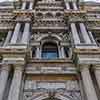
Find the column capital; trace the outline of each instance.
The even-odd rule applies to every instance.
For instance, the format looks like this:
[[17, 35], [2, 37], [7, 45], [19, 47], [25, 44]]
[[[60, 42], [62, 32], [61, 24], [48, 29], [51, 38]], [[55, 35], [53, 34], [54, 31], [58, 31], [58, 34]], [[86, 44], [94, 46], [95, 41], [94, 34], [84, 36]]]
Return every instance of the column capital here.
[[5, 70], [9, 71], [11, 66], [7, 64], [3, 64], [1, 67], [1, 70]]
[[14, 69], [17, 70], [23, 71], [24, 70], [24, 66], [26, 65], [17, 64], [19, 65], [14, 65]]
[[90, 65], [84, 64], [85, 65], [80, 65], [80, 71], [87, 70], [90, 68]]
[[100, 70], [100, 65], [94, 65], [93, 68], [95, 70]]

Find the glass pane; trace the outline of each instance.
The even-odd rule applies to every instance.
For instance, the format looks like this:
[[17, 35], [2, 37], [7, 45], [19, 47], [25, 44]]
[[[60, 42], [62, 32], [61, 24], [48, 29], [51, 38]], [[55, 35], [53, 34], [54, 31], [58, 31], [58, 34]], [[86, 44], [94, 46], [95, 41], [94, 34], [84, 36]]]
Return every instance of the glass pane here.
[[42, 52], [42, 58], [45, 59], [56, 59], [57, 57], [57, 52], [55, 51], [46, 51]]

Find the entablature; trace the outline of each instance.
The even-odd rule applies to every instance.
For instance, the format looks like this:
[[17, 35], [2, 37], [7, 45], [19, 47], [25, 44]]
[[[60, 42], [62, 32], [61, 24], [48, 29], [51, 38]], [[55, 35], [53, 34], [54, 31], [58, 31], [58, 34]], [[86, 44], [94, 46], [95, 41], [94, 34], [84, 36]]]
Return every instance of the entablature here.
[[98, 47], [94, 47], [93, 49], [92, 45], [89, 49], [88, 47], [86, 48], [75, 48], [73, 52], [74, 52], [73, 60], [74, 58], [77, 64], [93, 64], [95, 65], [96, 64], [100, 64], [100, 58], [99, 60], [100, 56], [100, 48]]
[[100, 29], [100, 21], [90, 21], [86, 22], [87, 24], [88, 31], [89, 30], [95, 30], [99, 31]]
[[48, 31], [53, 30], [57, 31], [55, 32], [62, 30], [68, 30], [68, 27], [64, 26], [66, 27], [60, 26], [53, 26], [55, 27], [51, 26], [46, 27], [48, 26], [39, 26], [41, 27], [37, 26], [33, 26], [32, 29], [32, 30], [37, 31], [38, 30], [39, 31], [43, 31], [41, 32], [48, 30]]
[[43, 74], [41, 73], [48, 74], [46, 73], [51, 74], [76, 74], [76, 72], [77, 72], [75, 67], [73, 63], [70, 59], [60, 60], [62, 59], [54, 60], [45, 60], [39, 59], [41, 60], [37, 59], [34, 59], [32, 60], [33, 59], [29, 60], [27, 65], [26, 69], [25, 69], [27, 74], [30, 74], [28, 73], [33, 74], [41, 74], [39, 73]]

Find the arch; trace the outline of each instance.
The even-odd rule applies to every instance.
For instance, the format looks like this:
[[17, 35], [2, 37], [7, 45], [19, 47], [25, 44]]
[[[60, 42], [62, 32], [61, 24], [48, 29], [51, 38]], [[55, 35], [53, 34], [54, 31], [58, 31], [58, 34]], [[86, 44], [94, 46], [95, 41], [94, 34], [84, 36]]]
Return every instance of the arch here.
[[49, 12], [47, 12], [46, 14], [45, 12], [45, 17], [49, 17], [49, 18], [53, 17], [53, 14]]
[[[40, 41], [44, 39], [45, 38], [50, 37], [48, 36], [50, 35], [46, 34], [41, 36], [36, 40], [39, 41]], [[53, 34], [49, 36], [56, 38], [59, 42], [60, 40], [61, 42], [62, 38], [55, 34], [56, 35]]]
[[65, 95], [67, 96], [62, 95], [64, 94], [56, 93], [55, 97], [61, 100], [73, 100], [73, 98], [69, 96]]
[[[49, 95], [48, 93], [43, 93], [45, 94], [39, 95], [35, 96], [37, 97], [33, 96], [29, 99], [27, 100], [45, 100], [51, 97]], [[58, 93], [57, 92], [54, 96], [55, 99], [62, 100], [73, 100], [73, 98], [68, 97], [70, 96], [65, 96], [62, 94]]]
[[61, 12], [57, 12], [56, 15], [56, 17], [62, 17], [62, 13]]
[[43, 94], [38, 94], [34, 96], [34, 95], [30, 98], [27, 100], [41, 100], [45, 99], [49, 97], [48, 93], [41, 93]]
[[36, 15], [38, 18], [42, 18], [43, 16], [44, 15], [40, 12], [36, 13]]

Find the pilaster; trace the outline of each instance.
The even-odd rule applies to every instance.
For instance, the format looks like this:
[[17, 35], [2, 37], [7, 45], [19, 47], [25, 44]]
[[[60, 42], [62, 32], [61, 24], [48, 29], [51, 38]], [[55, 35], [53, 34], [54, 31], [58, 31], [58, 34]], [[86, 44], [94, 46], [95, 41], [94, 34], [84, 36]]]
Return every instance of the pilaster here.
[[7, 65], [2, 65], [0, 76], [0, 100], [3, 100], [4, 95], [5, 93], [4, 94], [5, 91], [8, 78], [10, 69], [10, 66], [6, 64]]
[[23, 2], [22, 4], [22, 8], [20, 9], [24, 10], [26, 6], [26, 2]]
[[86, 94], [87, 100], [98, 100], [96, 92], [94, 87], [93, 84], [90, 74], [89, 69], [89, 65], [82, 65], [81, 68], [81, 76], [83, 81], [84, 89]]
[[87, 44], [91, 44], [91, 41], [87, 31], [85, 26], [84, 23], [80, 23], [80, 28], [82, 35], [84, 39]]
[[30, 33], [29, 28], [30, 30], [30, 24], [29, 23], [25, 23], [24, 31], [22, 37], [21, 43], [24, 44], [28, 44], [28, 40], [29, 40]]
[[75, 44], [80, 44], [80, 40], [77, 29], [75, 23], [71, 23], [71, 28], [73, 39]]
[[21, 23], [17, 23], [15, 27], [15, 29], [11, 39], [11, 44], [15, 44], [18, 38], [19, 33], [21, 25]]
[[3, 46], [5, 47], [9, 42], [12, 34], [12, 31], [8, 31], [8, 33], [5, 41]]
[[78, 10], [78, 8], [75, 1], [74, 3], [73, 1], [73, 6], [74, 10]]
[[99, 89], [100, 91], [100, 65], [95, 65], [93, 68], [96, 79]]
[[19, 100], [20, 96], [20, 93], [22, 81], [22, 77], [24, 65], [15, 65], [14, 68], [15, 66], [14, 75], [12, 81], [12, 82], [9, 93], [8, 100]]

